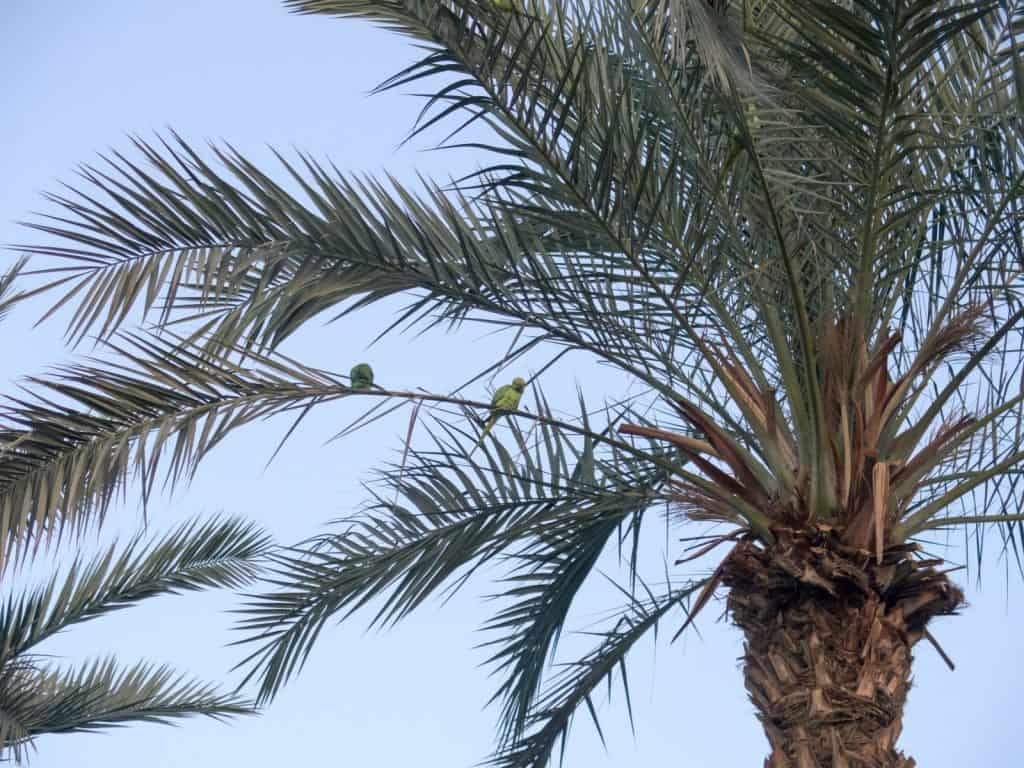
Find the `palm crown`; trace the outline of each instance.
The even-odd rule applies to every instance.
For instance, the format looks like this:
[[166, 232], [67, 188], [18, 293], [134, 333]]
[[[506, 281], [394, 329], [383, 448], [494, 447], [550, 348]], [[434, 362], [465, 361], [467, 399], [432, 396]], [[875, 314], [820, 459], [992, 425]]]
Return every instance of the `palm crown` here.
[[[1022, 397], [1015, 386], [1020, 325], [1019, 9], [1009, 2], [720, 2], [673, 0], [498, 4], [473, 0], [291, 0], [297, 12], [369, 18], [416, 40], [428, 53], [381, 86], [387, 89], [440, 77], [414, 134], [447, 120], [487, 124], [492, 140], [473, 143], [490, 162], [470, 178], [416, 195], [392, 179], [356, 181], [305, 156], [280, 162], [295, 195], [230, 148], [215, 148], [216, 167], [181, 139], [135, 146], [147, 165], [120, 153], [83, 171], [83, 189], [53, 197], [64, 213], [34, 226], [52, 237], [28, 250], [67, 261], [45, 287], [75, 307], [69, 335], [111, 337], [133, 312], [194, 328], [186, 337], [122, 336], [111, 344], [121, 361], [68, 370], [61, 393], [90, 409], [61, 439], [8, 462], [0, 489], [4, 520], [23, 547], [56, 519], [99, 517], [117, 485], [140, 467], [146, 491], [163, 466], [174, 479], [186, 475], [226, 433], [258, 418], [356, 395], [433, 407], [487, 408], [455, 394], [351, 389], [342, 376], [285, 359], [276, 346], [321, 311], [348, 313], [395, 293], [413, 297], [399, 322], [421, 327], [485, 320], [518, 333], [502, 368], [536, 347], [583, 351], [646, 384], [659, 409], [610, 405], [599, 424], [583, 400], [578, 419], [555, 418], [536, 375], [538, 408], [510, 414], [516, 449], [491, 436], [475, 461], [470, 456], [477, 434], [439, 415], [431, 450], [407, 447], [401, 466], [381, 472], [385, 487], [355, 524], [280, 556], [273, 590], [254, 602], [244, 626], [254, 647], [245, 663], [267, 699], [298, 669], [327, 618], [378, 600], [377, 621], [392, 621], [499, 555], [512, 556], [508, 603], [490, 624], [502, 634], [492, 659], [503, 672], [501, 745], [494, 764], [510, 767], [545, 765], [574, 712], [669, 610], [692, 599], [691, 618], [724, 585], [733, 619], [747, 635], [746, 682], [773, 748], [772, 765], [911, 765], [895, 748], [913, 648], [932, 617], [957, 610], [963, 596], [914, 539], [950, 525], [1014, 527]], [[727, 552], [710, 577], [633, 599], [591, 655], [541, 686], [545, 663], [575, 595], [610, 540], [638, 529], [645, 510], [666, 501], [676, 523], [719, 525], [695, 555]], [[38, 403], [26, 408], [32, 431], [53, 428], [64, 412]]]

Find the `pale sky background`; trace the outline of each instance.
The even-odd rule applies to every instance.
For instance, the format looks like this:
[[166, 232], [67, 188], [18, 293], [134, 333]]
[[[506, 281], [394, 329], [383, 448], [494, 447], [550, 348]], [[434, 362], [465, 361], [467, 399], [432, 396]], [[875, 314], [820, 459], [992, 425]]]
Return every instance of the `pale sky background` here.
[[[266, 145], [307, 150], [351, 172], [389, 171], [412, 184], [416, 170], [439, 179], [474, 166], [473, 155], [425, 152], [426, 141], [397, 149], [422, 102], [400, 94], [366, 97], [368, 90], [415, 55], [409, 42], [364, 23], [289, 16], [275, 0], [0, 0], [0, 98], [0, 243], [23, 242], [33, 236], [13, 223], [43, 205], [38, 193], [72, 177], [74, 166], [111, 147], [126, 149], [128, 135], [173, 127], [192, 142], [223, 138], [270, 168]], [[328, 625], [305, 669], [262, 716], [225, 725], [197, 719], [174, 729], [148, 724], [100, 734], [43, 737], [30, 764], [38, 768], [279, 768], [283, 766], [404, 766], [469, 768], [490, 755], [496, 711], [482, 708], [498, 682], [488, 677], [477, 629], [487, 618], [489, 583], [477, 581], [446, 606], [431, 602], [394, 631], [366, 633], [360, 616], [345, 626]], [[637, 737], [630, 732], [621, 694], [601, 707], [607, 752], [585, 714], [578, 719], [567, 751], [568, 766], [760, 766], [767, 747], [741, 686], [739, 632], [719, 621], [720, 602], [699, 619], [699, 633], [668, 646], [673, 627], [634, 651], [630, 667]], [[1024, 627], [1019, 576], [1005, 571], [996, 535], [987, 540], [991, 563], [979, 592], [971, 568], [966, 615], [937, 623], [934, 630], [959, 667], [951, 674], [927, 645], [920, 646], [902, 746], [926, 768], [1021, 765], [1019, 690], [1024, 683], [1018, 652]], [[150, 526], [157, 532], [190, 515], [222, 511], [257, 519], [285, 544], [313, 534], [327, 521], [351, 512], [363, 497], [360, 484], [377, 461], [394, 457], [408, 418], [403, 414], [348, 441], [324, 447], [324, 440], [359, 410], [350, 404], [323, 412], [264, 470], [282, 422], [252, 427], [214, 453], [191, 488], [156, 506]], [[114, 651], [127, 661], [144, 658], [168, 662], [206, 679], [223, 678], [239, 651], [228, 647], [232, 596], [221, 594], [165, 598], [70, 631], [46, 650], [77, 659]], [[366, 356], [382, 381], [444, 391], [496, 358], [505, 347], [471, 328], [455, 336], [394, 336], [365, 353], [366, 344], [394, 313], [393, 303], [325, 327], [314, 324], [287, 348], [302, 360], [341, 371]], [[2, 381], [9, 382], [67, 358], [58, 321], [33, 330], [38, 304], [16, 313], [3, 327]], [[545, 376], [545, 389], [571, 404], [580, 378], [593, 403], [622, 395], [628, 383], [569, 358]], [[595, 583], [583, 596], [575, 626], [587, 626], [622, 601], [613, 588]], [[134, 505], [113, 516], [106, 533], [134, 531], [141, 518]], [[678, 553], [655, 534], [649, 547], [653, 572]], [[567, 648], [587, 646], [586, 639], [571, 637]]]

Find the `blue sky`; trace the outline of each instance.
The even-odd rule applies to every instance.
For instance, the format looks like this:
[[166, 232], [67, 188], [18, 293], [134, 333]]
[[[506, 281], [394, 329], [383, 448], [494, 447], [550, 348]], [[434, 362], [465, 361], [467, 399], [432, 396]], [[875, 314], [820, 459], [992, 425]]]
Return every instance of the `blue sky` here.
[[[441, 179], [475, 165], [474, 155], [427, 152], [425, 141], [398, 148], [422, 102], [400, 94], [365, 95], [377, 83], [413, 58], [413, 48], [397, 36], [358, 22], [288, 16], [275, 0], [181, 0], [175, 4], [153, 0], [7, 0], [0, 35], [4, 119], [0, 129], [0, 242], [22, 242], [32, 236], [13, 222], [42, 207], [40, 192], [72, 178], [74, 166], [109, 148], [127, 148], [127, 135], [174, 128], [192, 142], [222, 138], [270, 167], [268, 146], [307, 150], [353, 172], [388, 171], [413, 184], [416, 171]], [[137, 726], [106, 734], [43, 738], [31, 763], [38, 768], [216, 767], [277, 768], [285, 765], [469, 767], [489, 755], [496, 712], [482, 708], [498, 683], [483, 669], [478, 628], [487, 617], [487, 582], [475, 582], [444, 606], [431, 602], [394, 631], [366, 631], [360, 615], [344, 626], [328, 626], [302, 675], [259, 717], [227, 725], [195, 720], [176, 728]], [[637, 736], [631, 735], [621, 695], [601, 707], [607, 751], [585, 716], [577, 721], [567, 754], [569, 765], [734, 766], [759, 764], [766, 746], [744, 693], [737, 661], [742, 651], [738, 632], [719, 620], [720, 604], [706, 611], [696, 633], [673, 645], [647, 643], [635, 651], [630, 668]], [[920, 646], [902, 746], [924, 766], [1019, 766], [1018, 692], [1024, 678], [1016, 657], [1024, 627], [1019, 576], [1005, 574], [994, 535], [982, 590], [969, 578], [969, 607], [960, 618], [945, 619], [934, 630], [959, 666], [951, 674], [928, 646]], [[217, 450], [191, 487], [161, 502], [153, 511], [152, 527], [163, 530], [184, 517], [221, 511], [257, 519], [284, 543], [304, 537], [357, 507], [373, 464], [394, 457], [407, 417], [384, 421], [350, 441], [324, 446], [324, 440], [358, 411], [349, 405], [321, 413], [268, 468], [264, 466], [285, 425], [275, 422], [255, 426]], [[125, 660], [148, 657], [213, 680], [225, 675], [239, 651], [224, 646], [231, 638], [230, 595], [201, 595], [158, 600], [59, 637], [48, 650], [75, 659], [116, 650]], [[326, 327], [315, 324], [291, 342], [287, 352], [314, 364], [345, 371], [357, 358], [369, 357], [384, 382], [444, 391], [501, 354], [503, 345], [470, 328], [456, 335], [392, 336], [366, 353], [366, 345], [394, 313], [393, 303]], [[72, 354], [62, 346], [60, 320], [32, 329], [42, 304], [19, 311], [3, 328], [3, 382], [40, 371]], [[622, 395], [628, 382], [570, 357], [545, 379], [546, 390], [570, 404], [581, 382], [593, 402]], [[583, 596], [576, 625], [586, 627], [621, 601], [613, 588], [595, 583]], [[141, 517], [131, 504], [113, 515], [103, 536], [134, 531]], [[674, 551], [655, 535], [649, 553], [656, 570]], [[585, 638], [569, 637], [567, 648], [585, 647]]]

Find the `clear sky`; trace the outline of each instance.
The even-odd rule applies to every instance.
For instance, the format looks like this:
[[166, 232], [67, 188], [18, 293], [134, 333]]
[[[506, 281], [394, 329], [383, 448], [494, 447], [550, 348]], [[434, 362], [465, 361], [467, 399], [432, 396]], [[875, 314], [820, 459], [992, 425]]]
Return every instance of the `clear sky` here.
[[[417, 170], [440, 180], [474, 164], [473, 155], [425, 152], [425, 142], [397, 149], [422, 102], [400, 94], [367, 97], [369, 89], [413, 58], [408, 42], [363, 23], [288, 16], [275, 0], [5, 0], [0, 25], [0, 82], [0, 242], [22, 242], [32, 236], [13, 222], [43, 205], [38, 193], [72, 177], [75, 165], [110, 147], [126, 149], [128, 133], [148, 134], [172, 126], [191, 141], [223, 138], [270, 167], [266, 145], [307, 150], [353, 172], [386, 170], [411, 183]], [[431, 602], [394, 631], [366, 633], [360, 621], [326, 628], [302, 675], [261, 716], [227, 725], [196, 720], [175, 729], [146, 724], [106, 734], [44, 737], [31, 763], [38, 768], [202, 768], [306, 766], [404, 766], [468, 768], [489, 755], [496, 712], [483, 707], [497, 683], [487, 675], [477, 629], [487, 617], [487, 582], [476, 582], [445, 606]], [[666, 634], [634, 651], [630, 668], [637, 736], [631, 735], [621, 695], [601, 707], [607, 751], [584, 714], [576, 723], [567, 754], [569, 766], [758, 766], [767, 748], [743, 690], [737, 659], [742, 651], [738, 632], [719, 620], [721, 604], [705, 611], [696, 634], [669, 646]], [[980, 592], [970, 571], [969, 609], [934, 628], [959, 668], [951, 674], [927, 645], [920, 646], [902, 745], [926, 768], [1020, 766], [1019, 693], [1024, 678], [1018, 655], [1024, 624], [1019, 577], [1005, 570], [994, 534], [987, 540], [991, 562]], [[348, 514], [363, 497], [360, 485], [376, 462], [394, 457], [407, 417], [385, 421], [350, 441], [324, 446], [324, 440], [358, 411], [355, 405], [322, 412], [268, 468], [263, 468], [285, 424], [257, 425], [216, 451], [192, 487], [157, 505], [151, 525], [160, 530], [189, 515], [222, 511], [258, 519], [286, 544], [317, 532], [325, 521]], [[125, 660], [148, 657], [213, 680], [224, 676], [239, 652], [224, 645], [231, 639], [228, 595], [165, 598], [67, 633], [46, 650], [77, 659], [115, 650]], [[501, 354], [503, 347], [472, 328], [456, 335], [394, 336], [365, 353], [366, 344], [394, 312], [393, 304], [300, 335], [286, 351], [310, 363], [345, 371], [356, 358], [368, 357], [384, 382], [444, 391]], [[57, 321], [32, 330], [40, 305], [20, 311], [3, 326], [2, 381], [10, 382], [68, 357]], [[570, 358], [547, 377], [544, 387], [569, 403], [580, 379], [593, 402], [623, 394], [626, 382]], [[584, 594], [576, 625], [585, 627], [622, 601], [612, 588], [597, 583]], [[134, 531], [141, 518], [134, 504], [112, 516], [106, 534]], [[662, 540], [649, 546], [654, 570], [677, 553]], [[568, 648], [584, 647], [586, 638], [569, 637]]]

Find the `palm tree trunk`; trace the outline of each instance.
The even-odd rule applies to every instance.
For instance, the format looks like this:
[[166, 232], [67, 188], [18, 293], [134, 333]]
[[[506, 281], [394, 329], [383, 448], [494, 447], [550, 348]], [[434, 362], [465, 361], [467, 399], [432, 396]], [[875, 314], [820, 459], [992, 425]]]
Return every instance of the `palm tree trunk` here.
[[913, 560], [914, 546], [890, 548], [879, 565], [870, 553], [843, 546], [829, 530], [781, 531], [770, 551], [750, 542], [740, 542], [723, 564], [723, 583], [730, 588], [727, 606], [733, 621], [745, 632], [745, 684], [761, 720], [772, 749], [764, 768], [911, 768], [916, 763], [897, 750], [905, 701], [910, 685], [913, 646], [924, 636], [926, 623], [935, 616], [954, 613], [964, 600], [961, 591], [933, 567], [942, 561]]

